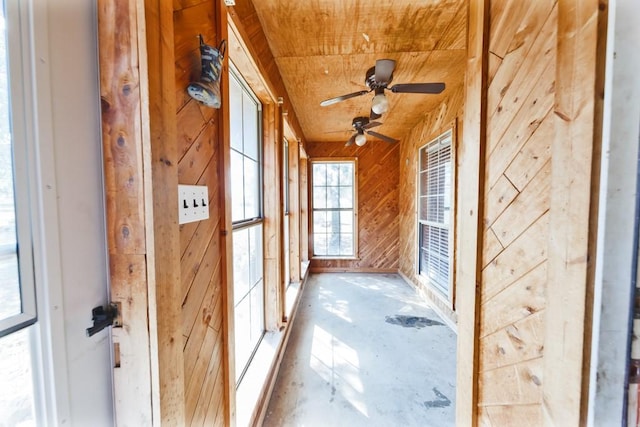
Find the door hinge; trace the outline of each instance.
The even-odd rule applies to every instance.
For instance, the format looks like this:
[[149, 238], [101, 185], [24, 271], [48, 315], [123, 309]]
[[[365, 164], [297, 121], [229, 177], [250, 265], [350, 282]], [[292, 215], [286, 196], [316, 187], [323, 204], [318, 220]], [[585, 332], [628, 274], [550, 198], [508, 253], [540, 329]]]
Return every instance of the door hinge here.
[[86, 335], [90, 337], [109, 326], [120, 327], [122, 324], [120, 316], [119, 303], [111, 303], [106, 306], [99, 306], [92, 309], [92, 316], [93, 326], [86, 329]]

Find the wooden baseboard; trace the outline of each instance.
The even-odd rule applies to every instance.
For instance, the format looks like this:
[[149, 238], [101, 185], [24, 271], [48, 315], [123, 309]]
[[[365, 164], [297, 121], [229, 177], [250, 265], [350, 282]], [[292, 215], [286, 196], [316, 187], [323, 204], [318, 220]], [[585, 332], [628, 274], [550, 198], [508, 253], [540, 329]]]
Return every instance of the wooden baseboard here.
[[311, 273], [384, 273], [382, 274], [398, 273], [398, 269], [388, 268], [345, 268], [323, 267], [311, 267], [310, 270]]

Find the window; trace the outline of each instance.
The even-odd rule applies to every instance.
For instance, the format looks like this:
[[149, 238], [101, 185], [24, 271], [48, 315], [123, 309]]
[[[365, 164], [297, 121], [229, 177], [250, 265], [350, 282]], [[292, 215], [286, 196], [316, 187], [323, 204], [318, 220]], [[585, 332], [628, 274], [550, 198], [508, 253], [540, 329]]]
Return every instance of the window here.
[[238, 74], [232, 70], [230, 81], [230, 90], [231, 166], [233, 241], [234, 295], [236, 381], [239, 383], [264, 333], [263, 247], [262, 204], [262, 190], [261, 132], [260, 123], [261, 105]]
[[[32, 346], [36, 317], [35, 284], [33, 261], [28, 174], [32, 160], [27, 145], [25, 117], [28, 113], [26, 92], [30, 73], [22, 68], [21, 42], [28, 45], [27, 37], [21, 34], [25, 20], [18, 9], [18, 2], [0, 2], [0, 204], [0, 419], [8, 425], [35, 425], [35, 411], [36, 407], [33, 385], [37, 376], [33, 368], [35, 350]], [[8, 20], [14, 25], [6, 26]]]
[[450, 244], [451, 240], [452, 190], [452, 131], [448, 131], [427, 144], [419, 150], [418, 185], [419, 206], [418, 211], [418, 269], [419, 275], [427, 279], [428, 283], [449, 297], [450, 293], [451, 259]]
[[355, 190], [356, 174], [356, 160], [342, 161], [321, 161], [313, 160], [312, 165], [312, 201], [313, 255], [317, 257], [356, 257], [356, 194]]

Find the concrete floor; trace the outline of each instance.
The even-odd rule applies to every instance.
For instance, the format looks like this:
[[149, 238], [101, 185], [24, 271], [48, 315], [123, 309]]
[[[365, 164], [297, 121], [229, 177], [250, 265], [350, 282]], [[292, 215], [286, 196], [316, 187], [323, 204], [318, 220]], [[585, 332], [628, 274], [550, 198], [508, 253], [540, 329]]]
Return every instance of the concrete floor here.
[[288, 426], [404, 426], [451, 426], [455, 424], [456, 335], [399, 275], [392, 274], [325, 273], [312, 275], [307, 281], [263, 426], [283, 427]]

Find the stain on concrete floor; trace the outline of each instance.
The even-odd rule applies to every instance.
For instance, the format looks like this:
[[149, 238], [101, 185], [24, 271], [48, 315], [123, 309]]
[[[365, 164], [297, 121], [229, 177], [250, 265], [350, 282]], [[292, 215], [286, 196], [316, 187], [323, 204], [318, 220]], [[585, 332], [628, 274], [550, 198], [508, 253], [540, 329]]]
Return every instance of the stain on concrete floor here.
[[424, 405], [427, 409], [436, 408], [443, 408], [447, 407], [451, 405], [451, 401], [442, 393], [434, 386], [433, 391], [437, 398], [436, 400], [426, 401], [425, 400]]
[[399, 315], [393, 316], [386, 316], [385, 321], [390, 324], [401, 326], [409, 328], [416, 328], [420, 329], [429, 326], [444, 326], [444, 323], [437, 321], [424, 317], [413, 316]]

